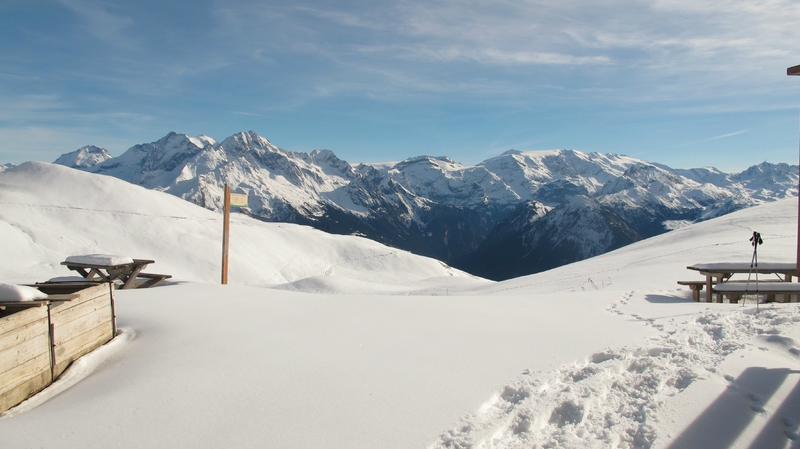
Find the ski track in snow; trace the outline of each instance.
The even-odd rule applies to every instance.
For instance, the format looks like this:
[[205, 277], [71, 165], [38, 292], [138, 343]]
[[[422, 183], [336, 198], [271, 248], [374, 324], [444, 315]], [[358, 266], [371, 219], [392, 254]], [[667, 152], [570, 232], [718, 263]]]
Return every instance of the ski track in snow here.
[[[80, 212], [97, 214], [137, 216], [177, 220], [189, 220], [201, 222], [223, 222], [223, 217], [217, 217], [183, 216], [175, 215], [153, 214], [140, 212], [111, 209], [98, 209], [72, 206], [58, 205], [47, 205], [27, 203], [0, 201], [0, 204], [23, 207], [46, 209], [66, 210]], [[253, 227], [254, 224], [231, 217], [230, 223], [238, 226]], [[282, 223], [280, 222], [268, 222], [271, 223]]]
[[385, 253], [362, 257], [360, 258], [350, 258], [352, 257], [343, 258], [336, 262], [332, 264], [322, 272], [323, 276], [331, 275], [334, 269], [337, 267], [343, 266], [356, 263], [360, 263], [368, 260], [382, 258], [392, 256], [396, 254], [396, 251], [390, 251]]
[[[628, 292], [617, 302], [608, 307], [606, 311], [635, 319], [660, 331], [661, 335], [651, 339], [636, 347], [611, 348], [552, 371], [536, 372], [525, 370], [521, 376], [501, 389], [474, 414], [464, 417], [458, 425], [440, 435], [428, 449], [507, 448], [555, 447], [562, 448], [610, 447], [635, 448], [650, 448], [656, 440], [660, 412], [666, 400], [687, 388], [693, 381], [715, 375], [716, 368], [727, 355], [754, 344], [753, 339], [758, 336], [774, 336], [800, 322], [800, 308], [797, 304], [763, 305], [758, 313], [753, 307], [719, 311], [709, 310], [694, 315], [668, 318], [664, 325], [620, 310], [637, 292]], [[800, 355], [800, 343], [786, 337], [779, 337], [789, 341], [789, 353]], [[749, 407], [757, 411], [761, 405], [758, 397], [742, 393], [750, 398]], [[737, 388], [733, 376], [725, 376], [733, 389]], [[792, 433], [787, 430], [786, 436], [791, 439]]]

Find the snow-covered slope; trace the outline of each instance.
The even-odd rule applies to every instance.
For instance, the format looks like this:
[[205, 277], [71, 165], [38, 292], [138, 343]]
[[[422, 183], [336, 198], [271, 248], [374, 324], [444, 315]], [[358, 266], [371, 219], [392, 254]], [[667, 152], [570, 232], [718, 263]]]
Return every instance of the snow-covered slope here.
[[[5, 260], [14, 261], [3, 268], [3, 276], [7, 281], [32, 282], [71, 274], [61, 263], [68, 255], [97, 253], [118, 254], [157, 260], [151, 270], [172, 274], [178, 280], [213, 282], [220, 278], [222, 219], [221, 215], [164, 193], [147, 189], [110, 177], [86, 173], [51, 164], [30, 162], [0, 173], [0, 242]], [[230, 251], [230, 282], [234, 284], [263, 286], [298, 281], [309, 277], [333, 275], [348, 279], [388, 284], [406, 283], [441, 276], [466, 276], [438, 261], [413, 255], [405, 251], [389, 248], [367, 239], [329, 234], [307, 227], [292, 224], [266, 223], [235, 213], [232, 220]]]
[[[610, 253], [556, 269], [503, 282], [481, 282], [416, 256], [381, 256], [386, 248], [360, 238], [328, 236], [309, 228], [235, 219], [231, 255], [248, 262], [231, 270], [253, 276], [255, 285], [268, 284], [275, 267], [287, 281], [279, 289], [247, 287], [245, 278], [234, 279], [233, 285], [217, 286], [218, 216], [175, 198], [107, 178], [44, 164], [30, 163], [0, 174], [0, 245], [11, 250], [0, 261], [0, 281], [35, 281], [65, 270], [56, 264], [72, 251], [120, 252], [157, 259], [154, 269], [175, 274], [178, 281], [146, 290], [117, 291], [116, 312], [121, 333], [108, 345], [74, 364], [61, 381], [0, 418], [3, 447], [122, 448], [272, 447], [422, 448], [623, 447], [790, 447], [796, 438], [800, 412], [796, 406], [800, 344], [800, 309], [797, 304], [743, 305], [694, 303], [676, 280], [698, 278], [684, 267], [698, 262], [749, 261], [753, 251], [748, 239], [755, 229], [764, 235], [759, 261], [794, 261], [797, 224], [797, 201], [790, 199], [750, 208], [626, 246]], [[246, 240], [252, 251], [235, 243]], [[326, 276], [310, 276], [328, 268]]]

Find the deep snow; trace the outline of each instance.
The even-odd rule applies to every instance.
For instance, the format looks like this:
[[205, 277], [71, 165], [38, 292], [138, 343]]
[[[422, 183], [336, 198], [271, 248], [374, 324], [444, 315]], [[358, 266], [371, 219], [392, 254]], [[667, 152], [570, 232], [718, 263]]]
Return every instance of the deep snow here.
[[231, 286], [218, 285], [220, 220], [216, 215], [163, 193], [145, 190], [118, 180], [45, 164], [25, 164], [0, 174], [0, 282], [30, 282], [70, 274], [59, 262], [69, 255], [99, 253], [156, 259], [153, 270], [175, 275], [172, 283], [144, 291], [117, 291], [119, 337], [74, 365], [60, 382], [0, 418], [3, 447], [271, 447], [275, 448], [658, 447], [790, 447], [797, 438], [800, 412], [800, 311], [798, 304], [744, 305], [693, 303], [675, 281], [697, 277], [684, 267], [697, 262], [749, 261], [752, 254], [748, 239], [754, 229], [763, 234], [760, 261], [794, 261], [797, 223], [797, 199], [779, 201], [682, 228], [585, 261], [535, 275], [497, 283], [477, 279], [436, 262], [355, 237], [332, 236], [303, 227], [235, 218], [231, 250]]

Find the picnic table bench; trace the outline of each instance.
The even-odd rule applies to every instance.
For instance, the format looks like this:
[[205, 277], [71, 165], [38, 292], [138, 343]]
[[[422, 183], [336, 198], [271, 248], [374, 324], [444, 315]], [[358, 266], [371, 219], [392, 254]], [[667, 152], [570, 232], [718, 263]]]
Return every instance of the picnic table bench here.
[[693, 301], [698, 302], [700, 301], [700, 292], [705, 285], [706, 281], [700, 280], [695, 281], [678, 281], [678, 284], [681, 285], [688, 286], [692, 292]]
[[156, 262], [152, 260], [140, 259], [131, 259], [126, 257], [102, 255], [87, 255], [85, 256], [70, 256], [61, 264], [72, 270], [77, 272], [88, 281], [99, 282], [117, 282], [121, 284], [120, 289], [146, 288], [160, 284], [173, 276], [165, 274], [145, 273], [141, 272], [150, 264]]
[[796, 282], [754, 282], [727, 282], [718, 284], [713, 287], [714, 292], [728, 296], [731, 302], [737, 302], [741, 295], [748, 294], [764, 294], [773, 299], [778, 294], [785, 295], [786, 299], [793, 295], [800, 295], [800, 283]]
[[[717, 293], [717, 299], [720, 303], [724, 292], [716, 290], [715, 286], [730, 285], [728, 293], [732, 295], [742, 289], [747, 289], [746, 285], [754, 285], [756, 281], [744, 282], [728, 282], [734, 274], [757, 274], [776, 275], [772, 282], [759, 278], [758, 286], [762, 286], [766, 284], [773, 285], [784, 283], [791, 283], [792, 277], [797, 275], [797, 265], [793, 263], [759, 263], [757, 267], [747, 263], [726, 263], [702, 263], [688, 266], [687, 269], [697, 271], [705, 277], [706, 301], [713, 302], [713, 294]], [[699, 302], [699, 292], [703, 287], [698, 285], [699, 281], [678, 281], [682, 285], [689, 285], [693, 292], [693, 299]]]

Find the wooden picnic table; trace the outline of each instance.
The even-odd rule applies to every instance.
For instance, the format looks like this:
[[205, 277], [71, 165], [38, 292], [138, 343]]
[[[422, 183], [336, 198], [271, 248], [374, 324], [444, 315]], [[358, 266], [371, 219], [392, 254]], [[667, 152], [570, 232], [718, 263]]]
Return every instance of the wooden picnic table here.
[[[71, 270], [76, 271], [87, 280], [95, 282], [119, 282], [123, 285], [119, 289], [142, 288], [146, 288], [158, 284], [171, 277], [171, 275], [151, 274], [141, 272], [149, 265], [156, 261], [143, 259], [132, 259], [132, 262], [126, 263], [112, 264], [90, 263], [78, 261], [65, 261], [61, 263]], [[145, 281], [137, 283], [137, 277], [147, 278]]]
[[[773, 274], [778, 276], [779, 280], [786, 282], [792, 282], [792, 277], [798, 275], [796, 263], [778, 263], [770, 262], [760, 263], [756, 266], [753, 266], [749, 263], [734, 263], [724, 262], [722, 263], [705, 263], [695, 264], [687, 267], [687, 269], [697, 271], [706, 277], [706, 302], [712, 302], [712, 284], [716, 282], [718, 284], [727, 281], [735, 274]], [[721, 294], [717, 293], [717, 296], [721, 303]]]

